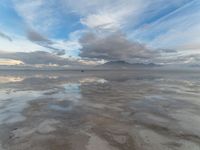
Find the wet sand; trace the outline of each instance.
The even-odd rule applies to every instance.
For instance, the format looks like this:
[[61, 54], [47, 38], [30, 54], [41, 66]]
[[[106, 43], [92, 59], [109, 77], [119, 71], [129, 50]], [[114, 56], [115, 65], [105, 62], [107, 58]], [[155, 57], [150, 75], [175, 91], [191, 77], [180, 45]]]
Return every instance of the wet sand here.
[[99, 150], [200, 150], [200, 78], [198, 72], [192, 72], [146, 71], [86, 71], [82, 73], [78, 71], [60, 71], [55, 72], [43, 71], [38, 72], [36, 71], [0, 71], [0, 150]]

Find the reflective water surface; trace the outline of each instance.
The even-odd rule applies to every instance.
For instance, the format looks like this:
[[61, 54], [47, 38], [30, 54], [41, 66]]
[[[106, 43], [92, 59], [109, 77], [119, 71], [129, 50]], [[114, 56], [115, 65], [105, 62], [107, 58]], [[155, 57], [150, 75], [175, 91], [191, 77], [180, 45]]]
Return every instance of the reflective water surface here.
[[87, 71], [82, 73], [78, 71], [56, 71], [58, 72], [42, 71], [38, 72], [34, 71], [0, 71], [0, 150], [200, 150], [200, 77], [198, 72], [185, 72], [149, 71]]

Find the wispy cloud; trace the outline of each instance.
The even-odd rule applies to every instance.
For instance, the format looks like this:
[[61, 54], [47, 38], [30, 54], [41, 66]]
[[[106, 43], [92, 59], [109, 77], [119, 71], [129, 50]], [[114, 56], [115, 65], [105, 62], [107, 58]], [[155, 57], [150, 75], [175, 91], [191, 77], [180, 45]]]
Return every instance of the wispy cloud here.
[[1, 37], [11, 42], [12, 42], [12, 38], [4, 33], [0, 31], [0, 37]]
[[103, 1], [98, 0], [92, 1], [93, 2], [86, 0], [80, 0], [78, 4], [74, 1], [71, 0], [67, 1], [63, 0], [64, 5], [69, 7], [70, 11], [71, 11], [80, 15], [81, 17], [80, 22], [88, 27], [93, 29], [97, 29], [102, 30], [100, 29], [107, 30], [117, 30], [121, 29], [128, 24], [130, 20], [127, 19], [130, 17], [134, 20], [136, 19], [138, 14], [143, 11], [144, 8], [148, 5], [149, 5], [149, 1], [144, 3], [144, 0], [139, 0], [141, 1], [135, 0], [129, 0], [125, 1], [121, 0], [116, 1], [114, 0], [106, 0], [108, 1], [102, 0]]
[[[136, 38], [144, 41], [154, 48], [161, 48], [180, 49], [178, 50], [187, 49], [193, 49], [193, 47], [197, 47], [197, 43], [196, 45], [197, 41], [200, 41], [199, 36], [197, 36], [200, 30], [200, 23], [198, 19], [196, 19], [200, 17], [200, 1], [196, 0], [191, 1], [180, 4], [171, 11], [167, 13], [158, 19], [153, 21], [154, 22], [149, 23], [144, 27], [141, 26], [139, 29], [135, 30], [133, 34], [135, 34], [134, 37]], [[192, 47], [190, 43], [193, 43]], [[190, 45], [191, 47], [187, 46]]]
[[53, 46], [54, 42], [53, 42], [37, 32], [31, 29], [28, 29], [27, 32], [27, 38], [31, 41], [38, 44], [39, 45], [49, 49], [53, 51], [52, 52], [58, 55], [64, 55], [65, 53], [65, 49], [63, 49], [57, 48]]

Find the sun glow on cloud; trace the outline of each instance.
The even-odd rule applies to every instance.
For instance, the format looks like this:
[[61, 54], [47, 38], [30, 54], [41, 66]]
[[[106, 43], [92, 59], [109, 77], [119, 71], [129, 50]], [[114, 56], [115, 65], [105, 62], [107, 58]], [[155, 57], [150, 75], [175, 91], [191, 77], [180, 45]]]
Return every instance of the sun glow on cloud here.
[[14, 65], [18, 65], [25, 64], [23, 62], [19, 60], [7, 59], [0, 59], [0, 65], [9, 65], [10, 66]]

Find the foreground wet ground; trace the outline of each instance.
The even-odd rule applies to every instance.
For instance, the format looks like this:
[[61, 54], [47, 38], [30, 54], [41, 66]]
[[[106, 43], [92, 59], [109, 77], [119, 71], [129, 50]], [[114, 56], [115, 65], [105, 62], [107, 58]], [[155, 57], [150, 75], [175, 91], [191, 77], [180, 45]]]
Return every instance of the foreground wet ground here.
[[82, 73], [78, 71], [43, 72], [29, 71], [0, 71], [0, 150], [200, 150], [200, 78], [198, 72], [188, 72], [148, 71], [87, 71]]

